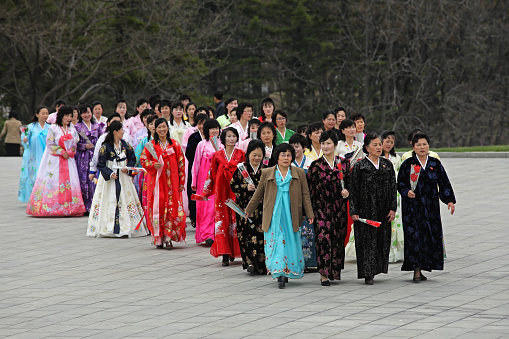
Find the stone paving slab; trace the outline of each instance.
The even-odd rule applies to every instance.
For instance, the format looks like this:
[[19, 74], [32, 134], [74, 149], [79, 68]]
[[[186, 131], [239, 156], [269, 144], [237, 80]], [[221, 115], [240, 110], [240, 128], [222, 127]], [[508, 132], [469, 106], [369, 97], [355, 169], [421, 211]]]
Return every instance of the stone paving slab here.
[[194, 242], [194, 229], [188, 226], [186, 244], [175, 244], [174, 251], [157, 250], [151, 246], [149, 237], [130, 239], [97, 239], [85, 237], [87, 218], [32, 218], [25, 214], [26, 205], [16, 201], [21, 158], [0, 158], [3, 174], [0, 180], [0, 226], [4, 232], [0, 240], [0, 338], [176, 338], [370, 338], [376, 335], [381, 338], [504, 338], [509, 336], [509, 208], [508, 158], [448, 158], [442, 159], [458, 198], [456, 215], [450, 217], [444, 205], [442, 210], [447, 257], [444, 270], [428, 274], [429, 281], [418, 284], [411, 283], [412, 273], [400, 271], [401, 263], [390, 264], [389, 274], [376, 276], [374, 286], [367, 286], [357, 278], [354, 258], [347, 258], [341, 282], [332, 282], [330, 287], [319, 286], [319, 273], [309, 273], [297, 281], [290, 281], [285, 290], [279, 290], [276, 283], [268, 276], [248, 276], [238, 260], [229, 267], [221, 267], [221, 259], [212, 258], [208, 248]]

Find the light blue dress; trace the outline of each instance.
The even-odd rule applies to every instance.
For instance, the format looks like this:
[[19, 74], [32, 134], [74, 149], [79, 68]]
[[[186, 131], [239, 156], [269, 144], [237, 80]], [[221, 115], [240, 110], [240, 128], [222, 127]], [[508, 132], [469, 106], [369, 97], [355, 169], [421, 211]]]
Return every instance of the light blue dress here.
[[[39, 123], [40, 122], [33, 122], [27, 126], [28, 134], [22, 133], [21, 137], [21, 141], [24, 148], [18, 193], [18, 200], [22, 202], [28, 202], [37, 176], [37, 172], [46, 147], [46, 140], [50, 124], [46, 123], [43, 129]], [[28, 138], [27, 142], [22, 142], [25, 136]]]
[[294, 232], [292, 224], [290, 198], [289, 190], [292, 177], [290, 168], [284, 180], [278, 168], [276, 169], [275, 175], [277, 186], [277, 193], [271, 223], [268, 232], [264, 232], [266, 263], [267, 271], [271, 273], [274, 279], [283, 276], [293, 279], [302, 278], [304, 270], [304, 259], [301, 241], [301, 231]]

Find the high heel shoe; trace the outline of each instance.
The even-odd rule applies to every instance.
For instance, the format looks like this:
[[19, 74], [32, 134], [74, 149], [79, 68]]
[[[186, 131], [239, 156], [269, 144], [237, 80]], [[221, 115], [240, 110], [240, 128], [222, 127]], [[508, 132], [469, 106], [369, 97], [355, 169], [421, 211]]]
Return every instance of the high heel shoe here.
[[321, 285], [322, 286], [329, 286], [331, 285], [329, 280], [326, 280], [324, 281], [320, 279]]
[[166, 249], [170, 250], [173, 249], [173, 245], [171, 241], [167, 242], [166, 243]]
[[372, 285], [374, 284], [374, 280], [373, 277], [366, 277], [365, 280], [365, 284], [368, 285]]
[[222, 264], [222, 266], [226, 267], [229, 266], [229, 255], [223, 255]]
[[247, 272], [250, 273], [251, 276], [254, 276], [255, 274], [255, 270], [253, 265], [249, 265], [247, 268]]

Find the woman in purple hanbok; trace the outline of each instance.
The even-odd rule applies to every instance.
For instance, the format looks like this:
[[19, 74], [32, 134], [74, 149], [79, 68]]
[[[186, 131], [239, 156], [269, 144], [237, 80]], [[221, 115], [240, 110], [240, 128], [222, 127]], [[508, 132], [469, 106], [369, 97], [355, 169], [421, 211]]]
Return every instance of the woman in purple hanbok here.
[[96, 123], [93, 118], [92, 111], [92, 106], [88, 104], [82, 104], [79, 108], [79, 121], [75, 127], [79, 135], [79, 141], [77, 145], [76, 158], [75, 156], [83, 200], [87, 213], [90, 212], [90, 209], [95, 189], [95, 183], [89, 179], [90, 163], [93, 157], [94, 149], [98, 139], [101, 134], [103, 129], [101, 124]]

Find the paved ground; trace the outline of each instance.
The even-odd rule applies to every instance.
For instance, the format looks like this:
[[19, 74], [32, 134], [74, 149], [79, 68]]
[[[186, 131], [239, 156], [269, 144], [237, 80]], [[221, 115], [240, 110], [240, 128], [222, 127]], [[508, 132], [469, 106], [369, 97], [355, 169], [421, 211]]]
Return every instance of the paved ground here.
[[25, 216], [25, 205], [16, 201], [21, 158], [0, 158], [3, 173], [0, 177], [0, 224], [3, 234], [0, 238], [0, 337], [19, 338], [124, 338], [245, 338], [367, 338], [376, 335], [382, 338], [407, 337], [432, 338], [500, 338], [509, 336], [509, 208], [508, 159], [443, 159], [458, 199], [456, 216], [445, 215], [446, 208], [442, 209], [447, 255], [445, 271], [428, 274], [429, 281], [418, 284], [411, 283], [411, 273], [400, 271], [400, 263], [392, 264], [388, 275], [376, 276], [374, 286], [366, 286], [363, 280], [356, 280], [356, 267], [353, 261], [347, 262], [341, 281], [326, 287], [319, 286], [319, 273], [309, 273], [302, 279], [290, 282], [285, 290], [280, 290], [269, 276], [252, 277], [243, 272], [238, 262], [228, 268], [223, 268], [219, 260], [209, 255], [206, 247], [194, 244], [194, 230], [188, 226], [187, 243], [176, 245], [173, 251], [154, 250], [148, 237], [135, 239], [95, 239], [85, 237], [87, 218], [39, 219]]

